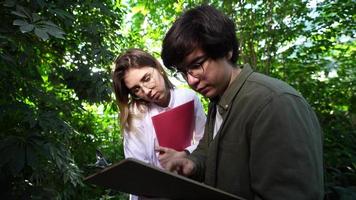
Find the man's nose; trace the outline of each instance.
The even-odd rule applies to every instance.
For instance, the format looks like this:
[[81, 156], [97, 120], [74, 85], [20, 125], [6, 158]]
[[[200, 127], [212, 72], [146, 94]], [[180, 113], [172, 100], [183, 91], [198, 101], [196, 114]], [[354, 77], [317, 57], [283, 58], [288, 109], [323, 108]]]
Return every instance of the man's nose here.
[[194, 88], [197, 86], [200, 80], [200, 79], [193, 76], [189, 74], [187, 74], [187, 81], [188, 85], [189, 85]]

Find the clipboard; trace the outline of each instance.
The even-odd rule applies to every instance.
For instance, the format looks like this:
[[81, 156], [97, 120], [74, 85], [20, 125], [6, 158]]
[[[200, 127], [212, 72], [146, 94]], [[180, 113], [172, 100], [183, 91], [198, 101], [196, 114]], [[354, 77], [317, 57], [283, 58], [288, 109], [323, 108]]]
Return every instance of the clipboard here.
[[190, 179], [174, 173], [163, 170], [133, 158], [128, 158], [85, 178], [85, 182], [97, 185], [106, 188], [110, 188], [119, 191], [139, 196], [154, 197], [173, 199], [196, 200], [200, 199], [229, 200], [243, 200], [243, 198], [237, 196], [199, 182]]

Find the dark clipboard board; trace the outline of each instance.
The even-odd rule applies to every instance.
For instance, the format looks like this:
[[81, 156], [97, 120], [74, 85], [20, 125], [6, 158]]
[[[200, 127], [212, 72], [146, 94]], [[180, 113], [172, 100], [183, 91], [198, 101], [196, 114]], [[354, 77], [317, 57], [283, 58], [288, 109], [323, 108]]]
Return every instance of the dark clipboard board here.
[[174, 199], [190, 199], [194, 200], [198, 199], [231, 200], [236, 199], [243, 200], [243, 198], [237, 196], [201, 183], [179, 175], [158, 168], [138, 160], [132, 158], [128, 158], [85, 178], [85, 181], [102, 187], [109, 188], [119, 191], [140, 196], [155, 197]]

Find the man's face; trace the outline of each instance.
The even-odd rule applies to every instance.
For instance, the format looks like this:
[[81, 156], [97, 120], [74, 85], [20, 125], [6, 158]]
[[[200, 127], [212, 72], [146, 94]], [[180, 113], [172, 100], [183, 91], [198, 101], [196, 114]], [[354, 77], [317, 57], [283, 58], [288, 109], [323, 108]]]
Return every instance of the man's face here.
[[232, 68], [228, 61], [229, 57], [225, 57], [218, 59], [214, 60], [206, 56], [202, 50], [198, 48], [195, 50], [185, 58], [184, 63], [186, 63], [182, 68], [186, 71], [185, 79], [191, 88], [208, 98], [213, 98], [222, 95], [228, 86], [231, 79], [231, 72]]

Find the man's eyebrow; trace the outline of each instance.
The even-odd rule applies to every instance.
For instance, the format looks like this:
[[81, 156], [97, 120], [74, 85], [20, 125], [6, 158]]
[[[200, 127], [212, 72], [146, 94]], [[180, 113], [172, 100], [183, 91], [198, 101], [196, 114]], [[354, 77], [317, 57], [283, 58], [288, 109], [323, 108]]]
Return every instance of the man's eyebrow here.
[[197, 63], [198, 61], [205, 57], [205, 55], [200, 55], [202, 56], [199, 56], [193, 59], [189, 64], [185, 65], [184, 69], [185, 68], [186, 68], [192, 65], [193, 64]]

